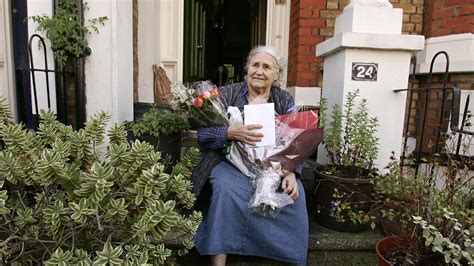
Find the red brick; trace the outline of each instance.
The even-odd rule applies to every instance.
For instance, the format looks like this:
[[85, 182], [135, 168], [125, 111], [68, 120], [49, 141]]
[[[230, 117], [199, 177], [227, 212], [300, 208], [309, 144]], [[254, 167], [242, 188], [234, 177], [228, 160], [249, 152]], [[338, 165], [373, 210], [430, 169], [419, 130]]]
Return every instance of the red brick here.
[[300, 27], [298, 30], [298, 35], [307, 36], [311, 36], [313, 32], [313, 29], [311, 28], [304, 27]]
[[313, 14], [312, 10], [305, 9], [301, 9], [299, 13], [299, 17], [302, 18], [310, 18], [314, 15]]
[[300, 26], [303, 27], [323, 27], [325, 24], [325, 20], [319, 19], [301, 19], [300, 22]]
[[451, 7], [453, 8], [446, 8], [434, 11], [433, 14], [432, 18], [435, 19], [450, 17], [454, 16], [455, 12], [455, 8]]
[[318, 8], [322, 9], [325, 8], [326, 2], [327, 1], [317, 0], [300, 0], [300, 7], [303, 8]]
[[310, 65], [310, 69], [313, 70], [319, 69], [318, 68], [318, 63], [311, 63]]
[[474, 5], [467, 5], [469, 6], [465, 6], [459, 7], [459, 15], [474, 15]]
[[320, 18], [320, 11], [322, 10], [318, 9], [313, 9], [312, 13], [312, 17], [315, 18]]
[[429, 36], [432, 37], [437, 37], [442, 36], [449, 35], [451, 34], [453, 30], [450, 28], [435, 28], [437, 29], [433, 30]]
[[468, 16], [457, 16], [459, 17], [451, 18], [444, 20], [443, 25], [446, 27], [451, 27], [459, 25], [467, 24], [472, 23], [472, 17]]
[[297, 77], [303, 79], [315, 79], [316, 77], [316, 72], [301, 72], [297, 74]]
[[309, 70], [309, 64], [305, 63], [299, 63], [298, 62], [297, 67], [299, 71]]
[[316, 80], [312, 79], [314, 80], [302, 79], [298, 79], [296, 83], [296, 85], [302, 87], [306, 87], [315, 86], [316, 84]]
[[474, 32], [474, 24], [464, 24], [456, 26], [452, 29], [452, 34], [470, 33]]
[[310, 45], [315, 45], [317, 43], [317, 39], [311, 36], [300, 36], [299, 39], [301, 45], [309, 44]]
[[313, 55], [302, 55], [300, 53], [297, 57], [297, 61], [300, 62], [311, 62], [315, 60], [315, 56]]
[[444, 7], [459, 6], [465, 5], [468, 4], [469, 6], [469, 0], [444, 0]]
[[310, 46], [311, 47], [312, 46], [306, 45], [301, 45], [297, 48], [297, 52], [301, 54], [310, 54], [311, 50]]

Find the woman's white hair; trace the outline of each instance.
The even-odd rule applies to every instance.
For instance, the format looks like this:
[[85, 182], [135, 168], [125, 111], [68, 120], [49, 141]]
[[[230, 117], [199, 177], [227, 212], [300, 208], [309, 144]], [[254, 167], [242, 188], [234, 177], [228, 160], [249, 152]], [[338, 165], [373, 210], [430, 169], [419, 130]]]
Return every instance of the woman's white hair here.
[[254, 48], [249, 52], [245, 66], [245, 72], [247, 72], [252, 58], [257, 54], [260, 53], [266, 53], [272, 56], [273, 57], [275, 62], [275, 66], [278, 70], [278, 78], [273, 84], [273, 86], [281, 87], [281, 80], [285, 66], [284, 60], [280, 54], [278, 49], [272, 46], [258, 46]]

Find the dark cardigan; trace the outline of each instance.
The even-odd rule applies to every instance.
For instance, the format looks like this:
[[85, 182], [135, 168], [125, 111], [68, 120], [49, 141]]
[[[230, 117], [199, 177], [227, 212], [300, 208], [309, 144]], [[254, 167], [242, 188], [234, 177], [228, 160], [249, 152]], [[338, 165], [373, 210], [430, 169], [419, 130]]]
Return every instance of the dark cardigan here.
[[[218, 163], [223, 159], [222, 150], [211, 150], [209, 151], [203, 151], [200, 160], [194, 169], [192, 174], [193, 186], [193, 192], [196, 196], [198, 198], [211, 172]], [[237, 107], [243, 112], [244, 105], [247, 104], [247, 100], [244, 95], [244, 89], [247, 85], [245, 81], [224, 86], [220, 88], [220, 97], [226, 110], [228, 106], [233, 106]], [[287, 113], [291, 104], [295, 104], [293, 98], [288, 92], [276, 87], [272, 87], [268, 101], [270, 103], [274, 103], [276, 113], [279, 115]]]

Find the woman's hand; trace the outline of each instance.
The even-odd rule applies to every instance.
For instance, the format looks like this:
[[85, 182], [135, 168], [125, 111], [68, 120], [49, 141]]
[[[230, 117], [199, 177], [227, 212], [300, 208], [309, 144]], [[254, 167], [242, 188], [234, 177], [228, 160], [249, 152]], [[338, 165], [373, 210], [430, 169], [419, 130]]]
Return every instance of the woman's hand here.
[[281, 186], [285, 193], [289, 194], [292, 199], [295, 200], [299, 197], [299, 189], [297, 181], [296, 182], [296, 177], [294, 172], [290, 172], [283, 178]]
[[231, 140], [236, 140], [252, 146], [255, 146], [257, 142], [260, 142], [263, 135], [262, 133], [255, 131], [255, 129], [259, 129], [262, 128], [262, 125], [256, 124], [251, 124], [249, 125], [233, 125], [228, 128], [227, 134], [227, 138]]

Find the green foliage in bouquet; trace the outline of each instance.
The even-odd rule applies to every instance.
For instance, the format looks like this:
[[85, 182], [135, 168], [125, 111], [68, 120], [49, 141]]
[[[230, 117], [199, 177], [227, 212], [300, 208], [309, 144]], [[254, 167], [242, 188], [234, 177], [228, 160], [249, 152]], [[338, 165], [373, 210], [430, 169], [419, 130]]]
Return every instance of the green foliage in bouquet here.
[[159, 110], [155, 107], [153, 107], [145, 113], [144, 112], [142, 119], [132, 122], [126, 122], [125, 127], [132, 130], [133, 134], [138, 137], [144, 135], [149, 135], [157, 137], [162, 134], [165, 135], [170, 135], [183, 132], [189, 128], [189, 126], [186, 119], [186, 115], [184, 113], [175, 111], [167, 110]]
[[320, 125], [324, 130], [325, 133], [323, 143], [330, 159], [330, 164], [325, 167], [326, 173], [332, 175], [355, 178], [362, 176], [366, 176], [374, 171], [374, 161], [377, 157], [378, 153], [378, 139], [375, 135], [377, 130], [378, 122], [376, 117], [370, 117], [368, 113], [367, 100], [363, 98], [358, 105], [357, 100], [359, 96], [359, 90], [347, 93], [344, 113], [341, 111], [341, 107], [336, 104], [332, 107], [331, 120], [328, 119], [327, 100], [322, 98], [320, 108]]
[[[31, 19], [38, 24], [36, 31], [41, 31], [46, 33], [46, 37], [50, 40], [52, 49], [54, 53], [54, 57], [58, 63], [58, 65], [61, 69], [65, 66], [68, 56], [74, 56], [78, 58], [85, 54], [88, 48], [88, 43], [86, 35], [91, 33], [91, 30], [98, 33], [97, 23], [103, 25], [108, 18], [105, 16], [89, 19], [89, 25], [84, 26], [77, 6], [72, 0], [65, 0], [59, 2], [58, 8], [55, 11], [54, 15], [50, 17], [46, 15], [40, 15], [32, 16]], [[86, 3], [84, 5], [84, 9], [88, 9]]]
[[173, 100], [172, 103], [175, 109], [187, 113], [188, 122], [191, 128], [207, 127], [228, 125], [228, 120], [226, 116], [227, 111], [220, 97], [220, 92], [217, 86], [213, 85], [209, 82], [205, 81], [200, 81], [186, 86], [180, 83], [176, 83], [172, 85]]
[[[41, 122], [37, 131], [33, 132], [10, 120], [6, 106], [2, 104], [0, 108], [0, 139], [5, 145], [0, 154], [0, 263], [5, 264], [16, 262], [22, 264], [73, 265], [90, 265], [119, 264], [132, 265], [172, 263], [179, 256], [186, 254], [193, 245], [192, 239], [202, 218], [201, 213], [190, 211], [196, 199], [191, 192], [190, 174], [199, 157], [199, 152], [194, 148], [175, 166], [171, 174], [166, 174], [159, 154], [149, 144], [138, 141], [129, 144], [123, 127], [116, 124], [106, 133], [105, 127], [110, 116], [102, 111], [89, 119], [84, 128], [77, 131], [56, 121], [56, 116], [50, 111], [40, 111]], [[107, 133], [109, 144], [103, 144]]]

